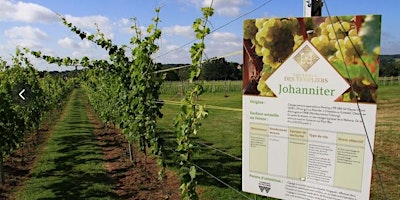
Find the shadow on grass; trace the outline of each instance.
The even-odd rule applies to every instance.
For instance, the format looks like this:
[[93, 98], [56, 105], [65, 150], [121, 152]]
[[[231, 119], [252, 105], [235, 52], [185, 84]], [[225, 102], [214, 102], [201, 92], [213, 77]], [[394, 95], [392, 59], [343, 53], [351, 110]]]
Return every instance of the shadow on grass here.
[[[195, 164], [210, 173], [239, 191], [241, 190], [241, 161], [233, 158], [229, 156], [202, 145], [198, 145], [198, 151], [195, 156]], [[167, 164], [171, 167], [175, 169], [179, 169], [179, 165], [177, 161], [176, 161], [179, 155], [174, 151], [176, 148], [176, 138], [175, 133], [171, 132], [160, 131], [159, 133], [165, 141]], [[213, 186], [221, 188], [228, 188], [226, 186], [214, 178], [198, 169], [197, 168], [198, 173], [196, 177], [199, 185], [209, 186]], [[197, 137], [193, 137], [193, 140], [201, 142]], [[211, 142], [206, 145], [212, 146]]]
[[41, 158], [33, 171], [32, 175], [21, 194], [21, 199], [40, 199], [44, 200], [49, 199], [118, 199], [117, 195], [111, 191], [112, 180], [108, 176], [106, 172], [103, 168], [103, 155], [101, 150], [95, 139], [93, 132], [93, 128], [87, 118], [84, 105], [76, 102], [76, 100], [71, 102], [69, 110], [63, 121], [59, 122], [59, 124], [56, 128], [51, 139], [46, 146]]

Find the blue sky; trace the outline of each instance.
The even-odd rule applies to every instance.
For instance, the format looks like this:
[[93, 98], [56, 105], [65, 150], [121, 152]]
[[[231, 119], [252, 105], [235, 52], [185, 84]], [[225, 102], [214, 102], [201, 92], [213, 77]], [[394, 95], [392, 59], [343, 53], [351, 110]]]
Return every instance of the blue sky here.
[[[162, 38], [159, 42], [160, 50], [157, 57], [157, 61], [163, 63], [190, 63], [189, 49], [191, 45], [182, 46], [194, 40], [194, 35], [190, 24], [201, 15], [200, 8], [209, 4], [211, 0], [84, 0], [0, 0], [0, 57], [8, 61], [18, 45], [55, 56], [81, 57], [86, 56], [93, 58], [107, 58], [106, 52], [87, 41], [83, 41], [64, 26], [56, 15], [58, 13], [64, 16], [75, 25], [86, 31], [95, 33], [95, 22], [102, 31], [117, 44], [128, 44], [132, 33], [129, 28], [132, 24], [131, 17], [137, 18], [141, 26], [146, 27], [151, 23], [155, 7], [161, 7], [160, 16], [161, 20]], [[244, 19], [268, 17], [303, 17], [303, 0], [214, 0], [215, 15], [211, 19], [211, 29], [216, 29], [265, 3], [263, 7], [239, 19], [212, 33], [206, 40], [206, 53], [209, 58], [225, 55], [242, 50], [242, 24]], [[323, 10], [323, 16], [328, 16], [327, 7], [331, 15], [382, 14], [382, 26], [381, 49], [382, 54], [400, 54], [400, 43], [399, 0], [325, 0], [325, 6]], [[33, 59], [33, 63], [41, 70], [60, 70], [65, 69], [57, 66], [47, 65], [44, 61]], [[242, 62], [242, 54], [225, 58], [229, 61]]]

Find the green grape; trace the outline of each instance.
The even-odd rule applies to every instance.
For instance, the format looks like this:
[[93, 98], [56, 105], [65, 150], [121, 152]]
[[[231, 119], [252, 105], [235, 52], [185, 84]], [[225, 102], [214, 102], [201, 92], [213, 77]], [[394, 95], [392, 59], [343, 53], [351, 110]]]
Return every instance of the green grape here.
[[353, 43], [349, 37], [345, 37], [344, 40], [343, 44], [344, 42], [344, 46], [346, 49], [350, 49], [353, 48]]
[[264, 55], [262, 59], [263, 63], [272, 63], [273, 61], [273, 57], [270, 55], [266, 55], [265, 57]]
[[294, 37], [294, 41], [295, 43], [293, 47], [293, 51], [294, 51], [302, 44], [303, 40], [304, 40], [302, 35], [295, 35]]
[[268, 20], [264, 18], [258, 18], [257, 20], [256, 18], [255, 24], [258, 29], [262, 28], [264, 22]]
[[353, 36], [357, 36], [358, 34], [357, 35], [357, 30], [356, 29], [352, 29], [348, 32], [348, 36], [351, 36], [349, 37]]
[[270, 50], [268, 48], [262, 47], [261, 50], [262, 56], [267, 57], [271, 56], [270, 55]]
[[[330, 39], [332, 39], [329, 35], [329, 33], [326, 28], [323, 28], [321, 27], [320, 35], [328, 35]], [[326, 26], [325, 25], [325, 27], [326, 27]]]
[[329, 39], [326, 35], [323, 35], [319, 36], [319, 38], [321, 47], [322, 46], [328, 46], [329, 44]]
[[342, 53], [339, 49], [338, 51], [336, 51], [335, 55], [337, 59], [341, 60], [342, 62], [344, 59], [342, 55]]
[[328, 57], [328, 61], [332, 63], [336, 61], [337, 59], [337, 57], [333, 55], [332, 55]]
[[335, 48], [336, 41], [334, 40], [330, 40], [329, 43], [328, 48], [329, 46], [329, 50], [333, 52], [336, 51], [336, 46]]
[[315, 46], [318, 47], [320, 42], [319, 38], [317, 37], [315, 37], [311, 39], [311, 43]]
[[340, 21], [340, 26], [341, 24], [340, 29], [342, 32], [348, 32], [350, 29], [351, 28], [349, 23], [345, 21], [341, 22]]
[[338, 18], [334, 17], [326, 17], [325, 19], [325, 23], [328, 24], [330, 24], [338, 22]]
[[261, 93], [258, 95], [264, 96], [268, 96], [270, 97], [275, 96], [271, 89], [267, 86], [265, 82], [268, 77], [269, 77], [270, 73], [270, 72], [264, 68], [260, 75], [260, 78], [257, 86], [257, 90]]
[[244, 39], [250, 39], [254, 37], [258, 30], [255, 24], [256, 20], [254, 19], [247, 19], [249, 20], [244, 20], [244, 31], [243, 35]]
[[[256, 55], [261, 56], [262, 56], [262, 46], [258, 45], [255, 45], [255, 51]], [[258, 44], [257, 42], [256, 44]]]
[[335, 47], [337, 50], [341, 50], [339, 49], [344, 48], [344, 40], [342, 39], [340, 39], [336, 41], [335, 43]]
[[330, 32], [328, 33], [329, 39], [334, 40], [336, 40], [336, 34], [334, 32]]
[[326, 25], [327, 27], [328, 23], [324, 21], [325, 22], [320, 23], [319, 27], [323, 30], [326, 30]]
[[333, 34], [335, 33], [333, 24], [329, 24], [326, 26], [326, 30], [330, 33], [334, 33]]
[[298, 30], [298, 23], [296, 18], [288, 18], [280, 19], [272, 18], [270, 19], [255, 19], [255, 25], [258, 30], [255, 36], [255, 40], [252, 40], [252, 43], [255, 47], [256, 54], [263, 57], [262, 59], [264, 63], [266, 63], [274, 68], [277, 68], [283, 60], [284, 60], [293, 52], [295, 44], [301, 44], [303, 38], [297, 37], [295, 42], [296, 31]]

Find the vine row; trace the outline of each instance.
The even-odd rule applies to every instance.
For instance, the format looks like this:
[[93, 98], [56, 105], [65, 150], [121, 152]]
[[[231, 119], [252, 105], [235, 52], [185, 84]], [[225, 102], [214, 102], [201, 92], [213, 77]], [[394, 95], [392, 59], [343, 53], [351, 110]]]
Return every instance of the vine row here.
[[47, 73], [40, 75], [38, 72], [20, 49], [17, 49], [10, 65], [4, 60], [0, 59], [0, 180], [3, 185], [5, 181], [3, 166], [3, 158], [9, 155], [13, 150], [17, 149], [29, 133], [37, 132], [39, 125], [46, 113], [60, 106], [66, 97], [70, 92], [74, 85], [74, 79], [65, 80], [62, 76], [55, 77]]

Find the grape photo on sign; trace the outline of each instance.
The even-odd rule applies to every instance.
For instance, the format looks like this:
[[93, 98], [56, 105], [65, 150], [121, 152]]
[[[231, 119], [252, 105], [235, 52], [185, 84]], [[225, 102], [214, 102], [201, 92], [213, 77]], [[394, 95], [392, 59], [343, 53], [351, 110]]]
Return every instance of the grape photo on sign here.
[[[378, 67], [380, 49], [379, 42], [374, 36], [373, 30], [377, 30], [380, 26], [380, 16], [374, 15], [369, 15], [365, 16], [349, 16], [329, 17], [295, 18], [249, 19], [244, 21], [244, 63], [249, 66], [243, 77], [244, 83], [243, 94], [258, 95], [272, 97], [276, 96], [264, 82], [305, 40], [309, 40], [318, 50], [331, 64], [335, 69], [353, 85], [354, 95], [349, 90], [342, 94], [336, 101], [354, 102], [357, 97], [358, 101], [369, 102], [376, 102], [376, 90], [377, 86], [374, 81], [378, 76]], [[310, 77], [300, 77], [303, 78], [312, 78]]]

